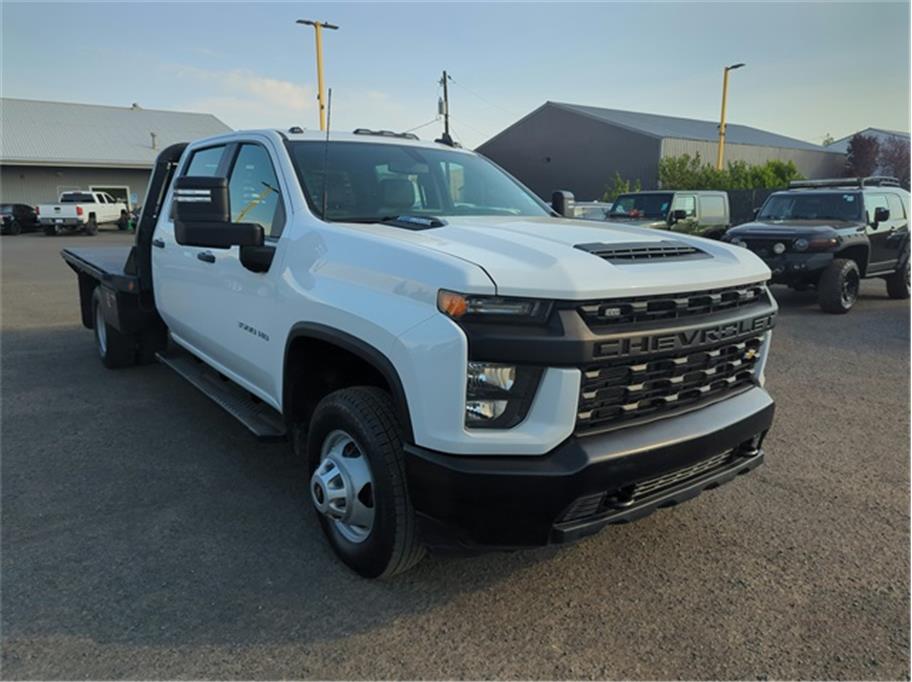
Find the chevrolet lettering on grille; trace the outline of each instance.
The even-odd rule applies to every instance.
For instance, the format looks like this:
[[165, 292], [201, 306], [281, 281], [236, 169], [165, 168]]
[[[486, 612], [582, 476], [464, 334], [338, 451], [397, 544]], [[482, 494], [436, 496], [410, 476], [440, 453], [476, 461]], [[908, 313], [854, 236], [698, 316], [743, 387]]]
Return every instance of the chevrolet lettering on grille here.
[[703, 346], [743, 336], [756, 334], [772, 328], [774, 324], [775, 312], [764, 315], [715, 326], [693, 329], [688, 329], [676, 332], [635, 336], [627, 336], [602, 342], [597, 345], [597, 358], [610, 358], [678, 350]]

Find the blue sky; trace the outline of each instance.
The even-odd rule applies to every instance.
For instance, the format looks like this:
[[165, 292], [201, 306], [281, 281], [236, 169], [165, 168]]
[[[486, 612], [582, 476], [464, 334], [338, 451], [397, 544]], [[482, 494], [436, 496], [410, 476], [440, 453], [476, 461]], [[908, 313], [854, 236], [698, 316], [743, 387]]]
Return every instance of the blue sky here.
[[[548, 100], [715, 120], [719, 114], [722, 66], [745, 61], [747, 66], [731, 75], [728, 119], [819, 143], [827, 132], [839, 137], [869, 126], [909, 130], [909, 3], [462, 3], [77, 3], [59, 4], [2, 2], [2, 96], [17, 97], [212, 112], [234, 127], [317, 127], [313, 30], [295, 25], [295, 18], [316, 18], [339, 24], [342, 30], [325, 33], [326, 77], [333, 90], [333, 128], [349, 130], [359, 126], [405, 130], [435, 118], [441, 69], [451, 72], [451, 124], [458, 140], [472, 148]], [[441, 127], [437, 123], [417, 131], [423, 138], [438, 134]]]

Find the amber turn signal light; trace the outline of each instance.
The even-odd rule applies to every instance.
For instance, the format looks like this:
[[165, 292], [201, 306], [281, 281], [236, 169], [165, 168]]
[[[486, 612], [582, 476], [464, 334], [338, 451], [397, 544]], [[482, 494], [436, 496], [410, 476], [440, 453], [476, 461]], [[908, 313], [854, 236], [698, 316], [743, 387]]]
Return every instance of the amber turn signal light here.
[[465, 296], [452, 292], [444, 290], [438, 291], [437, 303], [438, 309], [445, 314], [454, 319], [459, 319], [467, 312], [468, 304]]

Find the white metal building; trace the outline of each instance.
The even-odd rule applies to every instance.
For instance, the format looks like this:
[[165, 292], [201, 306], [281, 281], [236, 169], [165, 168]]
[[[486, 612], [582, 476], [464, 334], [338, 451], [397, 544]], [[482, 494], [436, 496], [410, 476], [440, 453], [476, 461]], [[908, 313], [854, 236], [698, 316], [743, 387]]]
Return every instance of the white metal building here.
[[152, 165], [159, 151], [171, 144], [229, 131], [229, 127], [213, 115], [144, 109], [135, 104], [130, 108], [6, 98], [0, 98], [0, 202], [34, 204], [55, 202], [60, 192], [78, 189], [104, 191], [131, 204], [142, 204]]

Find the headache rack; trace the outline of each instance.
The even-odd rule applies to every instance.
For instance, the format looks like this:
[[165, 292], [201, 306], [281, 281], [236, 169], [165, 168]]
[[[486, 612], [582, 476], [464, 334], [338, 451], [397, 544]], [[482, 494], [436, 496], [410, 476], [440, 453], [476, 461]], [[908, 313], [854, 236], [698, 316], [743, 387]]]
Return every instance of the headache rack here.
[[789, 185], [789, 189], [835, 188], [843, 187], [859, 188], [880, 186], [891, 187], [901, 187], [901, 184], [897, 178], [889, 176], [869, 176], [867, 177], [841, 178], [810, 180], [790, 181]]

